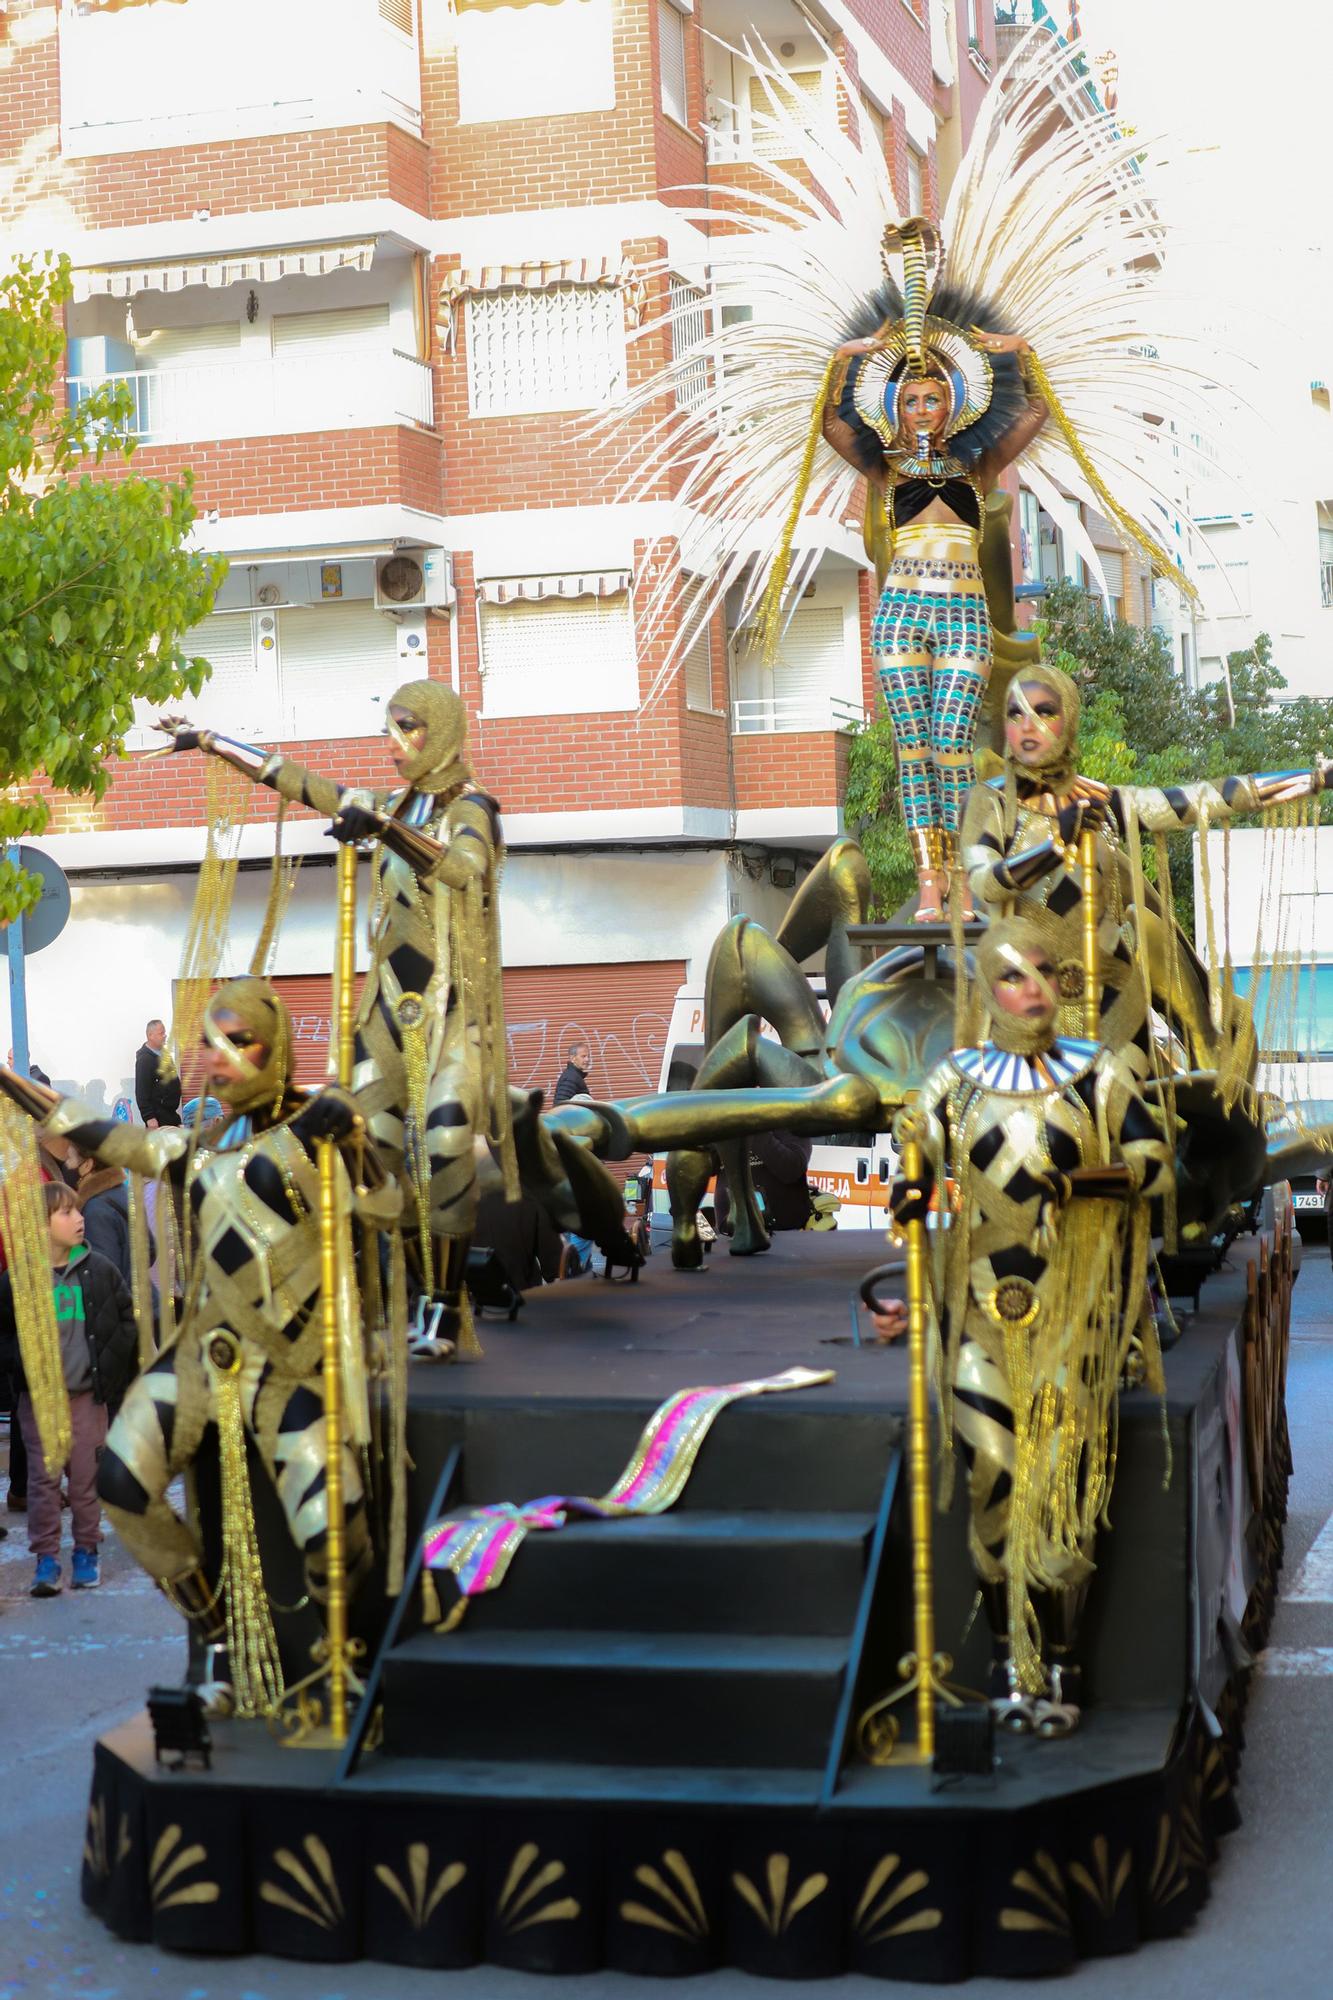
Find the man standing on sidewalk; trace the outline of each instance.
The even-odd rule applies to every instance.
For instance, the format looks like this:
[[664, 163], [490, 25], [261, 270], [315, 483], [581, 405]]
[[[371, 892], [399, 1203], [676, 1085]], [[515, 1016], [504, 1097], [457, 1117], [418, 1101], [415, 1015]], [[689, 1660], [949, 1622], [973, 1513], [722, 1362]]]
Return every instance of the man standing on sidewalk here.
[[140, 1115], [149, 1129], [180, 1125], [181, 1082], [169, 1065], [167, 1073], [163, 1074], [162, 1061], [166, 1034], [165, 1023], [154, 1018], [147, 1023], [144, 1043], [135, 1055], [135, 1096]]

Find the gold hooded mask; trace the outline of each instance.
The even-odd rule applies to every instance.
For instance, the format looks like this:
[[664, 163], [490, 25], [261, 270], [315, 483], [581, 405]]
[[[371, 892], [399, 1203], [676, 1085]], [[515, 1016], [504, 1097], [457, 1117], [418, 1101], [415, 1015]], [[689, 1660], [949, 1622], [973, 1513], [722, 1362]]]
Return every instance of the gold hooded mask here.
[[[248, 975], [227, 981], [210, 997], [203, 1015], [203, 1037], [212, 1049], [227, 1056], [234, 1074], [213, 1086], [227, 1107], [238, 1112], [250, 1112], [266, 1105], [278, 1110], [290, 1087], [292, 1060], [292, 1031], [287, 1008], [268, 980]], [[217, 1016], [225, 1011], [236, 1016], [267, 1053], [258, 1067], [246, 1061], [218, 1024]]]
[[[387, 722], [388, 733], [408, 754], [401, 768], [403, 777], [419, 792], [440, 793], [458, 788], [471, 776], [467, 753], [467, 708], [459, 695], [445, 683], [422, 679], [402, 685], [392, 694]], [[425, 731], [420, 748], [413, 747], [407, 739], [406, 728], [421, 725]], [[391, 711], [400, 708], [411, 721], [400, 724]]]

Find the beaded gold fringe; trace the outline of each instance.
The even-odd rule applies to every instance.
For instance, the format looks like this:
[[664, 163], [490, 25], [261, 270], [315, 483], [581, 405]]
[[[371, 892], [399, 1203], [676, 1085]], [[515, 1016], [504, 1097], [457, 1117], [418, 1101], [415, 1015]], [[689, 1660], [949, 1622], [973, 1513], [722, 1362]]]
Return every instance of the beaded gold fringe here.
[[289, 800], [280, 797], [275, 824], [275, 841], [266, 907], [249, 966], [251, 975], [267, 976], [278, 933], [292, 895], [301, 862], [301, 855], [284, 856], [282, 850], [283, 828]]
[[48, 1472], [55, 1474], [68, 1463], [72, 1442], [71, 1415], [54, 1306], [50, 1245], [34, 1122], [5, 1096], [0, 1096], [0, 1231], [11, 1281], [20, 1355]]
[[[138, 1334], [138, 1354], [140, 1371], [147, 1368], [157, 1353], [150, 1272], [152, 1257], [146, 1205], [146, 1189], [142, 1175], [131, 1172], [128, 1176], [128, 1197], [132, 1295]], [[159, 1204], [163, 1197], [159, 1190]]]
[[239, 860], [239, 842], [253, 788], [247, 779], [223, 761], [209, 757], [206, 767], [206, 846], [184, 944], [175, 995], [170, 1043], [177, 1068], [197, 1047], [201, 1036], [204, 1010], [220, 968], [228, 932]]
[[1029, 349], [1024, 357], [1025, 375], [1046, 403], [1052, 421], [1060, 432], [1076, 463], [1096, 495], [1103, 510], [1146, 557], [1155, 575], [1173, 584], [1188, 600], [1197, 605], [1200, 601], [1197, 589], [1157, 540], [1117, 501], [1103, 482], [1064, 410], [1045, 370], [1034, 351]]
[[825, 406], [840, 359], [836, 351], [830, 355], [814, 402], [806, 443], [798, 473], [792, 499], [756, 621], [755, 629], [762, 662], [769, 667], [775, 662], [781, 632], [782, 612], [796, 531], [808, 492], [816, 453], [822, 435]]
[[224, 1604], [229, 1662], [238, 1715], [249, 1718], [276, 1712], [284, 1694], [284, 1678], [260, 1559], [246, 1456], [239, 1375], [211, 1365], [221, 1470], [222, 1560], [220, 1587]]

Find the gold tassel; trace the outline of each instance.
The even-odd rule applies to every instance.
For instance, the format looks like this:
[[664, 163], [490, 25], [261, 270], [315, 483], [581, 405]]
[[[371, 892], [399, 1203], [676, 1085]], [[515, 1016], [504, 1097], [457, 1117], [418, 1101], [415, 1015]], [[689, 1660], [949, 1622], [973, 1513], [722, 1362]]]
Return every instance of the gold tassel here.
[[402, 1038], [403, 1056], [409, 1097], [410, 1141], [405, 1150], [408, 1177], [415, 1205], [424, 1285], [427, 1293], [434, 1289], [435, 1267], [430, 1226], [430, 1188], [431, 1172], [426, 1136], [428, 1109], [429, 1073], [428, 1032], [425, 1001], [421, 995], [405, 992], [396, 1003], [396, 1014]]
[[1100, 477], [1065, 412], [1045, 370], [1035, 352], [1029, 349], [1024, 357], [1026, 375], [1046, 403], [1050, 415], [1081, 471], [1099, 500], [1103, 510], [1145, 555], [1154, 573], [1172, 584], [1193, 604], [1200, 604], [1199, 594], [1193, 583], [1173, 561], [1166, 551], [1115, 499]]
[[250, 974], [266, 977], [270, 969], [270, 960], [280, 926], [291, 898], [301, 863], [301, 855], [285, 857], [282, 852], [282, 839], [285, 818], [289, 801], [280, 797], [275, 824], [275, 841], [266, 906], [249, 967]]
[[192, 1055], [200, 1040], [205, 1007], [218, 974], [227, 937], [239, 860], [239, 842], [253, 787], [238, 771], [219, 759], [207, 759], [206, 806], [207, 840], [181, 959], [180, 972], [176, 985], [170, 1046], [177, 1071], [187, 1055]]
[[0, 1231], [10, 1276], [20, 1355], [49, 1476], [56, 1477], [68, 1462], [72, 1444], [71, 1414], [55, 1314], [50, 1244], [34, 1122], [7, 1097], [0, 1095]]
[[782, 611], [796, 530], [808, 491], [818, 445], [822, 436], [823, 416], [833, 376], [840, 359], [836, 351], [829, 357], [813, 407], [810, 425], [792, 499], [756, 621], [756, 636], [763, 664], [770, 667], [775, 663], [781, 631]]
[[258, 1546], [247, 1462], [240, 1375], [242, 1363], [240, 1343], [230, 1334], [220, 1330], [209, 1337], [207, 1348], [220, 1455], [222, 1518], [222, 1558], [220, 1586], [225, 1608], [228, 1653], [238, 1715], [248, 1718], [276, 1713], [284, 1693], [284, 1681]]
[[128, 1175], [128, 1197], [132, 1295], [138, 1334], [138, 1355], [140, 1372], [147, 1368], [158, 1353], [152, 1301], [151, 1270], [152, 1257], [146, 1208], [146, 1192], [142, 1176], [132, 1172]]
[[408, 1463], [407, 1442], [408, 1383], [407, 1328], [408, 1313], [405, 1252], [401, 1232], [396, 1229], [389, 1236], [389, 1309], [386, 1334], [390, 1422], [388, 1465], [390, 1484], [389, 1524], [386, 1587], [388, 1594], [395, 1597], [401, 1591], [405, 1567]]

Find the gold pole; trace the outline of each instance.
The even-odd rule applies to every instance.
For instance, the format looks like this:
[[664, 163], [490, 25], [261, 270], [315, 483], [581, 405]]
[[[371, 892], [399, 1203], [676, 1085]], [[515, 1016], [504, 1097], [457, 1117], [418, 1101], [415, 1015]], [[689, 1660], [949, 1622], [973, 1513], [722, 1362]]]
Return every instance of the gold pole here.
[[328, 1075], [345, 1089], [351, 1087], [354, 1067], [355, 1010], [354, 1006], [357, 849], [350, 844], [339, 844], [337, 860], [336, 940], [334, 978], [334, 1018], [331, 1022]]
[[332, 1138], [318, 1140], [321, 1283], [326, 1444], [327, 1562], [327, 1597], [328, 1721], [333, 1742], [342, 1743], [347, 1737], [347, 1623], [346, 1562], [343, 1504], [343, 1419], [336, 1247], [337, 1227], [337, 1144]]
[[1079, 833], [1079, 865], [1081, 873], [1083, 926], [1082, 938], [1084, 983], [1084, 1033], [1089, 1040], [1098, 1040], [1100, 1032], [1100, 961], [1098, 937], [1100, 915], [1099, 904], [1099, 881], [1097, 865], [1097, 834], [1095, 828], [1085, 827]]
[[[909, 1391], [908, 1464], [914, 1598], [914, 1643], [917, 1665], [917, 1748], [922, 1762], [933, 1759], [935, 1732], [935, 1647], [928, 1370], [927, 1227], [924, 1218], [905, 1224]], [[919, 1127], [910, 1119], [904, 1119], [900, 1135], [901, 1172], [906, 1181], [919, 1182], [923, 1174]]]
[[[345, 1532], [342, 1459], [344, 1423], [338, 1304], [337, 1233], [337, 1145], [331, 1138], [318, 1143], [325, 1420], [326, 1435], [327, 1581], [328, 1717], [333, 1742], [346, 1741], [348, 1648]], [[340, 1087], [350, 1088], [353, 1066], [356, 888], [357, 850], [352, 844], [340, 844], [337, 859], [336, 1020], [331, 1023], [335, 1076]]]

